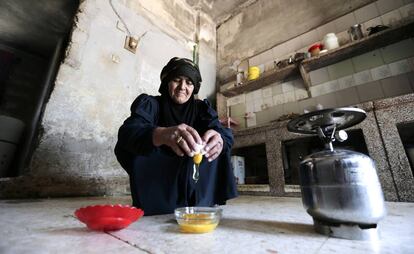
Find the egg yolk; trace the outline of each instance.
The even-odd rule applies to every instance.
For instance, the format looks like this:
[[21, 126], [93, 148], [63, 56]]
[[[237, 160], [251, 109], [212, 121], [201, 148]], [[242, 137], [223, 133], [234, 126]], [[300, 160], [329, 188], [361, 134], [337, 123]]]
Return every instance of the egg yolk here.
[[185, 214], [184, 217], [184, 221], [181, 222], [179, 226], [180, 226], [180, 231], [186, 233], [205, 233], [213, 231], [216, 227], [217, 227], [218, 223], [213, 221], [215, 220], [209, 219], [209, 215], [203, 214]]
[[201, 163], [203, 155], [200, 153], [198, 153], [194, 155], [193, 158], [193, 162], [198, 165]]

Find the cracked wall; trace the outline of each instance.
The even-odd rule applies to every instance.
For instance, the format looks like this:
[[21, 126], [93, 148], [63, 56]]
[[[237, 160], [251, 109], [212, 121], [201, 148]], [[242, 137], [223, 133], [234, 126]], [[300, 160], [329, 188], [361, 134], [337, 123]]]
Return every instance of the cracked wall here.
[[[116, 142], [118, 128], [129, 115], [131, 102], [141, 93], [156, 95], [160, 84], [159, 75], [163, 66], [174, 56], [192, 58], [192, 50], [187, 44], [194, 39], [196, 11], [186, 6], [185, 2], [145, 1], [113, 1], [114, 6], [127, 25], [132, 35], [142, 36], [135, 55], [123, 48], [126, 32], [108, 1], [83, 0], [79, 8], [65, 57], [58, 71], [53, 91], [46, 106], [41, 124], [42, 134], [37, 148], [35, 149], [29, 171], [23, 176], [8, 180], [2, 180], [0, 184], [0, 197], [11, 197], [67, 196], [124, 194], [128, 192], [129, 185], [127, 176], [116, 160], [113, 150]], [[216, 62], [215, 57], [215, 25], [208, 17], [201, 14], [200, 25], [203, 35], [200, 41], [200, 67], [203, 78], [200, 94], [200, 99], [214, 95]]]

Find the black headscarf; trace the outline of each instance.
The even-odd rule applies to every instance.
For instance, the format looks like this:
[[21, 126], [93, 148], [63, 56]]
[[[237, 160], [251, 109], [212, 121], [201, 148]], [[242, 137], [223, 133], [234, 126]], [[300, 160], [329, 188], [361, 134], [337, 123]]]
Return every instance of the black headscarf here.
[[[192, 126], [194, 124], [198, 111], [196, 102], [194, 98], [194, 94], [197, 94], [200, 88], [201, 76], [198, 66], [189, 59], [173, 57], [162, 70], [160, 77], [161, 83], [159, 90], [161, 94], [160, 109], [160, 118], [159, 122], [160, 126], [166, 127], [178, 125], [182, 123]], [[178, 104], [173, 101], [169, 94], [168, 88], [168, 84], [170, 81], [179, 76], [186, 76], [191, 80], [194, 86], [193, 94], [191, 96], [188, 101], [182, 104]]]

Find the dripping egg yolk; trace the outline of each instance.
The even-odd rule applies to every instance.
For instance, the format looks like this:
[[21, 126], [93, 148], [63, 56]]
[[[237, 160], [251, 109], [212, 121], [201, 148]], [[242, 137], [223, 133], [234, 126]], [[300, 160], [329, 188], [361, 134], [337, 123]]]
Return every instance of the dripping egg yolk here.
[[193, 162], [198, 165], [201, 163], [203, 155], [200, 153], [198, 153], [194, 155], [193, 158]]

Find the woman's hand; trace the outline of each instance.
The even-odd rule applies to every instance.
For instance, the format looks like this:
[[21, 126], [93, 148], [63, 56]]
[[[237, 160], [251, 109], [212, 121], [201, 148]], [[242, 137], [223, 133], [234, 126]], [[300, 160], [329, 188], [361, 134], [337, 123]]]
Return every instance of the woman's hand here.
[[158, 127], [154, 130], [153, 135], [153, 144], [156, 146], [166, 145], [172, 148], [172, 149], [177, 155], [182, 156], [186, 155], [192, 157], [194, 156], [194, 151], [196, 151], [203, 141], [196, 130], [190, 126], [185, 124], [181, 124], [177, 126], [167, 127]]
[[206, 145], [205, 144], [204, 151], [206, 152], [205, 156], [208, 160], [210, 162], [217, 158], [220, 154], [223, 149], [223, 144], [224, 142], [221, 136], [217, 131], [210, 129], [204, 134], [203, 139]]

